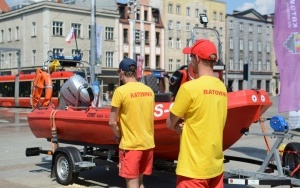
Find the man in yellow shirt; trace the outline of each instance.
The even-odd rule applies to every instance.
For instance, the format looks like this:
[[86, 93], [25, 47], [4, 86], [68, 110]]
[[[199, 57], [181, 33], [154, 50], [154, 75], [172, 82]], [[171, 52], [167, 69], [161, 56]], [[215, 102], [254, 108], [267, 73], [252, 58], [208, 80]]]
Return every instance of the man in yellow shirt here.
[[154, 140], [154, 107], [155, 103], [154, 98], [154, 93], [151, 88], [142, 83], [137, 81], [136, 77], [137, 61], [127, 58], [120, 62], [118, 71], [120, 79], [124, 85], [117, 88], [114, 92], [111, 103], [111, 108], [109, 124], [117, 138], [120, 142], [119, 147], [119, 176], [126, 178], [126, 184], [128, 188], [143, 188], [143, 175], [149, 175], [152, 173], [153, 157], [153, 148], [155, 147]]
[[[182, 51], [186, 54], [190, 54], [191, 59], [190, 63], [195, 73], [199, 75], [198, 78], [185, 83], [181, 86], [176, 96], [174, 104], [171, 109], [167, 121], [167, 127], [181, 132], [180, 149], [176, 172], [177, 176], [177, 188], [203, 187], [216, 188], [223, 188], [223, 173], [224, 169], [223, 162], [224, 157], [223, 152], [223, 130], [225, 125], [227, 114], [227, 94], [226, 87], [220, 79], [215, 77], [213, 70], [213, 66], [217, 60], [217, 51], [215, 46], [211, 41], [200, 39], [190, 48], [186, 48]], [[184, 122], [181, 121], [183, 117]]]

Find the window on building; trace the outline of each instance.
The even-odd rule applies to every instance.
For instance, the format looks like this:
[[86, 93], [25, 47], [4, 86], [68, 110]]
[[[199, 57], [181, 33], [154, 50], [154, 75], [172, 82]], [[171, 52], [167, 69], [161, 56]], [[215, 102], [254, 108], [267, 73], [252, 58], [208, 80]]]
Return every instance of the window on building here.
[[105, 30], [105, 40], [113, 40], [114, 38], [113, 31], [114, 33], [114, 28], [112, 27], [106, 27]]
[[257, 31], [259, 33], [263, 32], [262, 31], [261, 26], [258, 26]]
[[12, 54], [10, 52], [8, 55], [8, 68], [12, 68]]
[[257, 80], [257, 88], [255, 89], [261, 89], [261, 85], [262, 81], [261, 80]]
[[15, 39], [16, 41], [20, 40], [20, 33], [19, 28], [20, 27], [16, 26], [15, 35]]
[[190, 31], [190, 23], [186, 23], [186, 30], [189, 31]]
[[268, 71], [267, 66], [267, 61], [262, 61], [262, 71]]
[[262, 50], [262, 45], [261, 41], [258, 41], [258, 52], [261, 52]]
[[177, 59], [176, 62], [176, 69], [180, 68], [180, 61], [181, 63], [180, 59]]
[[4, 41], [4, 30], [1, 30], [0, 33], [0, 43], [3, 43]]
[[150, 42], [149, 37], [149, 31], [145, 31], [145, 44], [148, 45], [149, 45]]
[[106, 67], [113, 67], [113, 52], [109, 51], [107, 51], [106, 54]]
[[65, 4], [75, 4], [75, 0], [63, 0], [61, 1]]
[[219, 20], [222, 21], [223, 21], [223, 13], [220, 13], [219, 16]]
[[[15, 66], [18, 67], [18, 62], [20, 54], [19, 52], [15, 52], [15, 59], [14, 63], [15, 61]], [[21, 60], [20, 59], [20, 61], [21, 61]]]
[[9, 42], [12, 41], [12, 29], [10, 28], [8, 28], [8, 40]]
[[242, 52], [243, 48], [243, 39], [239, 39], [239, 50], [241, 50]]
[[250, 33], [253, 32], [253, 25], [251, 24], [249, 24], [249, 29], [248, 30]]
[[234, 70], [233, 58], [230, 58], [229, 61], [229, 70]]
[[168, 4], [168, 13], [173, 13], [173, 4]]
[[186, 7], [186, 16], [190, 16], [190, 7]]
[[71, 24], [71, 28], [72, 26], [75, 32], [76, 38], [81, 38], [82, 37], [81, 34], [81, 24], [73, 23]]
[[232, 29], [233, 29], [233, 21], [230, 21], [229, 24], [229, 28]]
[[152, 15], [154, 19], [154, 21], [155, 23], [159, 23], [159, 10], [157, 9], [152, 9]]
[[266, 45], [266, 49], [267, 53], [270, 53], [271, 50], [270, 49], [271, 47], [270, 42], [267, 42]]
[[135, 43], [140, 43], [140, 35], [141, 31], [137, 29], [135, 31]]
[[128, 29], [123, 29], [123, 41], [124, 43], [128, 43]]
[[174, 47], [173, 44], [173, 38], [171, 37], [169, 37], [169, 48], [173, 48]]
[[217, 12], [214, 11], [213, 14], [213, 20], [217, 20]]
[[169, 59], [168, 65], [169, 71], [172, 71], [173, 69], [173, 59]]
[[156, 55], [156, 68], [161, 68], [160, 59], [160, 55]]
[[266, 80], [266, 89], [265, 87], [266, 92], [270, 92], [270, 81], [268, 80]]
[[271, 71], [271, 64], [269, 60], [266, 61], [267, 66], [266, 64], [267, 68], [266, 70], [268, 71]]
[[0, 64], [2, 68], [4, 68], [4, 64], [5, 66], [4, 61], [5, 63], [4, 58], [4, 54], [2, 52], [0, 59]]
[[253, 41], [251, 40], [250, 39], [248, 44], [249, 46], [248, 47], [250, 52], [254, 51], [253, 50]]
[[260, 60], [258, 60], [258, 71], [261, 71], [262, 67], [262, 61]]
[[88, 38], [91, 38], [91, 25], [89, 25], [88, 28]]
[[176, 47], [177, 49], [181, 49], [181, 40], [182, 39], [178, 38], [176, 40]]
[[126, 13], [124, 12], [126, 12], [125, 7], [126, 6], [119, 6], [119, 14], [121, 19], [125, 19], [125, 17]]
[[156, 40], [155, 38], [156, 42], [156, 46], [160, 46], [160, 33], [158, 32], [156, 32]]
[[36, 65], [36, 50], [32, 50], [32, 65]]
[[63, 55], [63, 48], [53, 48], [53, 50], [52, 50], [54, 55]]
[[198, 18], [199, 16], [199, 9], [197, 7], [195, 10], [195, 17]]
[[242, 31], [243, 31], [243, 23], [239, 23], [239, 30]]
[[233, 47], [233, 38], [231, 36], [229, 39], [229, 49], [231, 49], [232, 51]]
[[146, 64], [144, 64], [145, 66], [145, 67], [149, 68], [150, 66], [149, 59], [149, 55], [145, 55], [144, 63]]
[[144, 21], [148, 21], [148, 11], [144, 11]]
[[176, 24], [176, 28], [177, 30], [181, 30], [181, 23], [178, 21]]
[[32, 26], [31, 31], [31, 36], [35, 37], [36, 35], [36, 23], [34, 22], [32, 22], [31, 28]]
[[220, 36], [223, 36], [223, 28], [221, 26], [219, 32]]
[[234, 62], [234, 70], [239, 70], [240, 65], [240, 61], [242, 61], [240, 60], [236, 62]]
[[176, 8], [176, 14], [180, 15], [181, 13], [181, 9], [180, 5], [177, 5]]
[[269, 35], [270, 35], [270, 27], [268, 25], [266, 28], [266, 34]]
[[173, 28], [173, 21], [171, 20], [169, 20], [168, 25], [169, 30], [172, 30]]
[[63, 36], [63, 22], [53, 21], [53, 33], [51, 33], [55, 36]]
[[240, 71], [244, 69], [244, 60], [243, 59], [239, 59], [239, 66], [238, 70]]
[[73, 56], [80, 55], [81, 50], [79, 49], [72, 49], [71, 53], [72, 55]]

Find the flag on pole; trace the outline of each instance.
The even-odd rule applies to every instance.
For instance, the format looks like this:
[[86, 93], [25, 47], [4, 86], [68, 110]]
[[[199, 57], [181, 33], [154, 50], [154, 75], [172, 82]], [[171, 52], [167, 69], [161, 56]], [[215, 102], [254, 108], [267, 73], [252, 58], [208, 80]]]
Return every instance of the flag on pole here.
[[65, 40], [69, 45], [71, 41], [71, 40], [76, 37], [75, 36], [74, 28], [72, 27], [69, 34], [68, 35]]
[[279, 100], [278, 111], [281, 112], [295, 111], [300, 110], [300, 75], [300, 33], [300, 1], [290, 1], [276, 0], [275, 3], [274, 33], [274, 47], [277, 60], [278, 64], [280, 79], [280, 93]]

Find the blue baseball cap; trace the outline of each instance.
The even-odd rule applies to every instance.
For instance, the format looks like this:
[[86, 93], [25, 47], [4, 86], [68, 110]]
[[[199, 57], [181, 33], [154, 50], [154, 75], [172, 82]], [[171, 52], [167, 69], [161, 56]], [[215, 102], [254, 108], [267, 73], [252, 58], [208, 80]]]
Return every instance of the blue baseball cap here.
[[126, 58], [122, 60], [119, 65], [119, 69], [123, 70], [121, 71], [125, 71], [125, 72], [130, 70], [130, 66], [134, 66], [137, 67], [137, 64], [135, 60], [128, 58]]

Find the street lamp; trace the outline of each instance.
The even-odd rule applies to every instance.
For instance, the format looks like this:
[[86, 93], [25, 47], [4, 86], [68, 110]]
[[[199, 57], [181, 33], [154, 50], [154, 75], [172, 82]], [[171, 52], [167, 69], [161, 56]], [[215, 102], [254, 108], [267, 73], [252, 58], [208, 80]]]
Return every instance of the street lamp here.
[[206, 14], [199, 14], [200, 19], [200, 23], [204, 25], [205, 29], [207, 27], [208, 19]]

